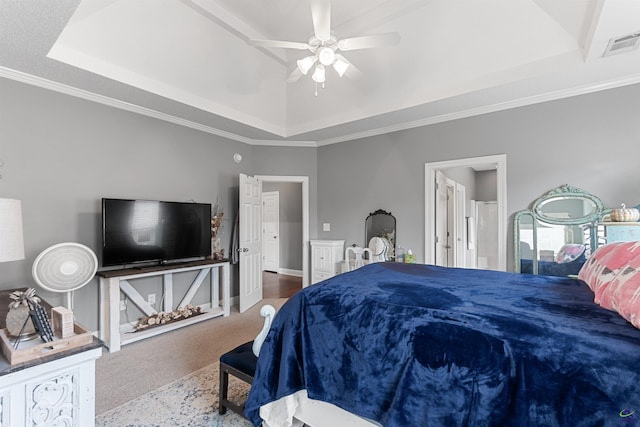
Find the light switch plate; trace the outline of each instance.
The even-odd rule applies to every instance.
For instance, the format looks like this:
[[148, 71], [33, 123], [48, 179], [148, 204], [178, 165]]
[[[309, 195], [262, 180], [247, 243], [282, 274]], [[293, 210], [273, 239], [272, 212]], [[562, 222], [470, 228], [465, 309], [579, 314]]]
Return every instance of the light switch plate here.
[[330, 223], [323, 223], [323, 231], [330, 231]]

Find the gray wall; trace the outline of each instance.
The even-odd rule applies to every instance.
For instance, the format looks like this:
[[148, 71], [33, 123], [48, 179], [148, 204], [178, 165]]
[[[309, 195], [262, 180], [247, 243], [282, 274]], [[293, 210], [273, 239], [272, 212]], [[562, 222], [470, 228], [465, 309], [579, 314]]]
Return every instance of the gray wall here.
[[253, 169], [255, 175], [290, 176], [305, 176], [309, 177], [309, 235], [311, 239], [315, 238], [318, 228], [317, 208], [318, 200], [317, 181], [318, 177], [317, 158], [317, 150], [313, 148], [287, 147], [261, 146], [257, 146], [253, 148], [253, 155], [256, 160]]
[[475, 200], [476, 185], [476, 172], [472, 168], [468, 167], [457, 167], [453, 168], [444, 169], [443, 172], [445, 176], [457, 182], [465, 187], [465, 197], [467, 203], [471, 200]]
[[[640, 203], [640, 188], [638, 175], [640, 152], [640, 122], [637, 118], [640, 108], [640, 84], [586, 95], [442, 123], [349, 142], [324, 146], [318, 149], [318, 223], [331, 222], [331, 232], [319, 232], [322, 238], [339, 238], [361, 242], [364, 220], [368, 213], [378, 208], [392, 212], [397, 218], [398, 243], [405, 248], [413, 249], [419, 261], [424, 261], [424, 163], [506, 153], [507, 157], [507, 197], [509, 217], [509, 253], [511, 253], [512, 217], [514, 212], [528, 207], [531, 201], [555, 187], [567, 183], [598, 195], [609, 207], [618, 205], [623, 201], [632, 206]], [[512, 268], [511, 256], [507, 265]]]
[[[394, 214], [397, 220], [398, 243], [424, 261], [424, 163], [507, 153], [508, 214], [529, 206], [531, 201], [564, 182], [599, 195], [610, 208], [624, 202], [631, 206], [640, 203], [640, 186], [636, 177], [640, 155], [640, 122], [636, 119], [640, 108], [640, 85], [631, 86], [348, 142], [324, 146], [317, 149], [247, 145], [147, 117], [115, 109], [13, 81], [0, 79], [0, 158], [5, 163], [0, 168], [0, 196], [23, 200], [26, 260], [0, 264], [0, 290], [34, 285], [30, 270], [35, 257], [48, 246], [65, 241], [81, 242], [100, 252], [100, 197], [123, 197], [219, 203], [227, 216], [221, 236], [227, 248], [237, 207], [238, 174], [309, 176], [310, 204], [310, 238], [336, 238], [364, 245], [364, 221], [369, 213], [381, 208]], [[97, 280], [75, 293], [77, 319], [91, 329], [97, 328], [98, 294]], [[38, 290], [43, 297], [54, 304], [62, 303], [62, 296]], [[237, 295], [237, 268], [234, 269], [232, 295]], [[240, 165], [231, 160], [236, 151], [244, 156]], [[324, 222], [331, 222], [331, 232], [320, 231]]]
[[476, 172], [476, 193], [475, 198], [479, 201], [497, 201], [497, 173], [494, 169], [489, 171], [480, 171]]
[[280, 268], [292, 270], [302, 271], [302, 253], [301, 249], [302, 235], [302, 185], [298, 183], [289, 183], [263, 182], [263, 192], [270, 191], [279, 191], [279, 197], [280, 264]]
[[[238, 204], [238, 174], [310, 175], [310, 182], [316, 181], [316, 150], [307, 148], [273, 150], [272, 155], [265, 155], [262, 149], [180, 126], [5, 79], [0, 79], [0, 159], [5, 163], [0, 168], [0, 197], [22, 199], [26, 260], [0, 263], [0, 290], [20, 287], [36, 287], [38, 294], [54, 305], [62, 304], [62, 296], [41, 290], [31, 278], [31, 267], [37, 255], [51, 245], [68, 241], [82, 243], [92, 248], [100, 257], [101, 235], [101, 197], [155, 199], [175, 201], [195, 201], [220, 205], [226, 214], [221, 236], [223, 246], [227, 249]], [[97, 329], [98, 303], [98, 282], [95, 280], [75, 293], [74, 311], [79, 322], [91, 329]], [[143, 293], [155, 292], [159, 301], [161, 296], [160, 281], [151, 279], [136, 285]], [[186, 273], [175, 277], [176, 297], [192, 278]], [[232, 295], [238, 295], [237, 269], [232, 268]], [[232, 156], [237, 152], [244, 156], [241, 164], [234, 163]], [[311, 196], [311, 204], [316, 205], [315, 183]], [[138, 319], [134, 309], [129, 315], [132, 320]]]

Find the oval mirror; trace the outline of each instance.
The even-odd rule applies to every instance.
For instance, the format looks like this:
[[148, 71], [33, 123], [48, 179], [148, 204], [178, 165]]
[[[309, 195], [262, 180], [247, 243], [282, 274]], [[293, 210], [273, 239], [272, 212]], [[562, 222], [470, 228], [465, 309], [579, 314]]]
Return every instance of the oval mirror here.
[[603, 205], [599, 198], [574, 187], [565, 185], [551, 191], [544, 196], [540, 198], [534, 203], [533, 210], [538, 219], [547, 223], [561, 225], [566, 224], [589, 223], [598, 220], [602, 212]]
[[597, 223], [602, 219], [604, 212], [603, 203], [597, 196], [568, 185], [564, 185], [550, 191], [533, 202], [532, 207], [515, 213], [514, 220], [514, 232], [515, 272], [562, 276], [576, 275], [588, 257], [599, 245]]

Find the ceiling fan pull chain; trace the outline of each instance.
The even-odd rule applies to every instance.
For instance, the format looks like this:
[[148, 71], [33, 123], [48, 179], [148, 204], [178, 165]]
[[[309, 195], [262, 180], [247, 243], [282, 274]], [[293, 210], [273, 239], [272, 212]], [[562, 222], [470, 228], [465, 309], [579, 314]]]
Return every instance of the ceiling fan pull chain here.
[[314, 82], [315, 88], [315, 94], [316, 98], [318, 96], [317, 83], [318, 82]]

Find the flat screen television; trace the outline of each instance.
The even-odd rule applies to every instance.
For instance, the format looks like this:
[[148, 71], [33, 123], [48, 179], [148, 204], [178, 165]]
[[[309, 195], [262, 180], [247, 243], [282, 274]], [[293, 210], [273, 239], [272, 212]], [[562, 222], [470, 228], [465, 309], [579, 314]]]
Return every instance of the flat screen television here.
[[124, 265], [139, 263], [165, 263], [201, 259], [211, 254], [211, 205], [199, 203], [102, 198], [102, 266]]

